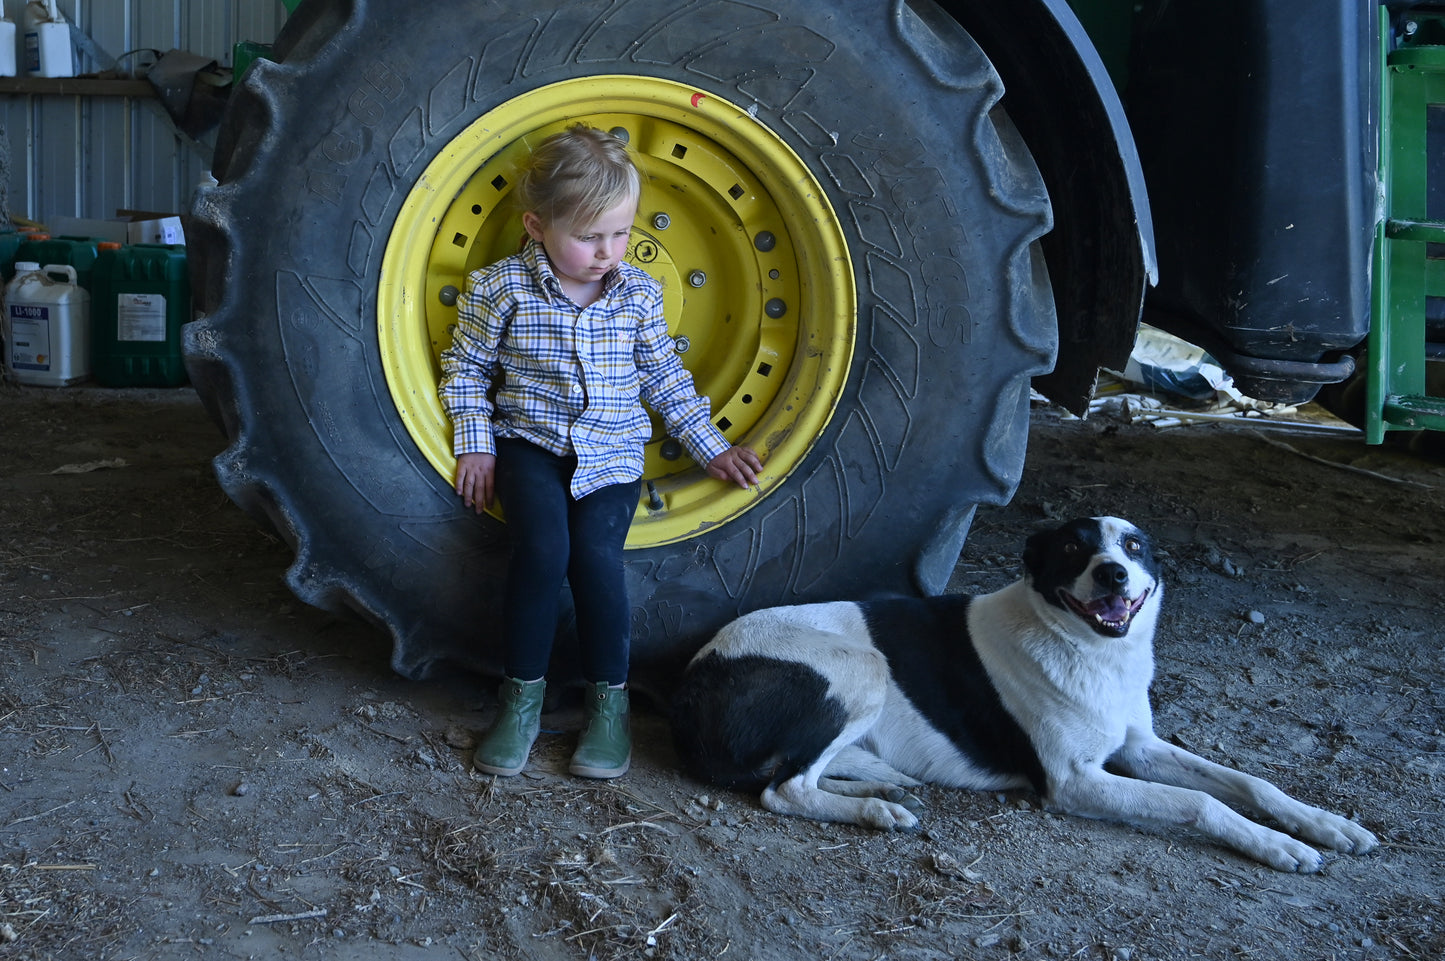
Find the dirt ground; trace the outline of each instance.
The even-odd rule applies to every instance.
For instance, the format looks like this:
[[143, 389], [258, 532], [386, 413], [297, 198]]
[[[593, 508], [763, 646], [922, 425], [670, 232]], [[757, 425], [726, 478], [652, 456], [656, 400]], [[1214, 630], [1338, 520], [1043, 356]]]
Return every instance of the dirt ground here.
[[564, 773], [579, 715], [573, 706], [548, 714], [532, 765], [521, 778], [494, 780], [469, 773], [467, 747], [489, 718], [494, 682], [464, 675], [414, 683], [390, 674], [381, 640], [365, 626], [302, 606], [281, 584], [290, 553], [223, 497], [208, 467], [224, 443], [191, 392], [4, 389], [0, 405], [0, 959], [264, 958], [809, 959], [1081, 958], [1437, 959], [1445, 955], [1445, 719], [1445, 660], [1440, 645], [1445, 536], [1445, 464], [1340, 436], [1206, 424], [1161, 430], [1107, 415], [1080, 422], [1037, 409], [1026, 478], [1010, 506], [981, 510], [952, 587], [989, 590], [1014, 578], [1021, 541], [1039, 522], [1082, 514], [1118, 513], [1151, 530], [1164, 552], [1169, 591], [1158, 646], [1157, 729], [1184, 746], [1270, 778], [1296, 796], [1358, 818], [1384, 842], [1370, 857], [1332, 857], [1316, 876], [1281, 875], [1193, 836], [1047, 815], [1030, 795], [926, 790], [923, 830], [897, 835], [774, 817], [749, 796], [717, 791], [679, 775], [663, 720], [640, 712], [633, 772], [615, 783], [584, 782]]

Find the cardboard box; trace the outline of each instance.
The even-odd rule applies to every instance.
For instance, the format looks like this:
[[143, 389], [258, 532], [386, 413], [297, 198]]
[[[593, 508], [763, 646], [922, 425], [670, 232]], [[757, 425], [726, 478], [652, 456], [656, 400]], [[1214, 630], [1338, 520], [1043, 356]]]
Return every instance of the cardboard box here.
[[126, 242], [134, 244], [138, 243], [153, 244], [185, 244], [184, 232], [180, 216], [161, 213], [129, 210], [118, 210], [118, 215], [126, 219]]
[[117, 219], [109, 220], [61, 217], [52, 218], [46, 225], [53, 236], [79, 236], [124, 243], [171, 244], [185, 244], [183, 224], [181, 216], [164, 213], [121, 209], [117, 211]]
[[109, 220], [63, 217], [54, 217], [46, 225], [53, 237], [86, 237], [121, 243], [126, 242], [127, 224], [124, 220]]

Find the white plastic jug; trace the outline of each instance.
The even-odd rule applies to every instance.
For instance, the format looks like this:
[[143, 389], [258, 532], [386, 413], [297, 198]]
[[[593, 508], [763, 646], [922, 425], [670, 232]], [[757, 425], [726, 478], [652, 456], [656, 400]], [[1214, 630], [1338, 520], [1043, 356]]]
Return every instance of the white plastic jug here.
[[17, 68], [17, 35], [15, 22], [0, 16], [0, 77], [15, 77]]
[[23, 50], [23, 65], [25, 74], [34, 77], [69, 77], [75, 74], [70, 38], [69, 26], [55, 4], [55, 0], [29, 0], [23, 11], [21, 30]]
[[32, 262], [17, 262], [15, 278], [5, 287], [4, 307], [6, 362], [20, 383], [38, 386], [65, 386], [89, 377], [91, 372], [90, 349], [89, 293], [78, 285], [75, 267], [68, 265], [42, 265]]

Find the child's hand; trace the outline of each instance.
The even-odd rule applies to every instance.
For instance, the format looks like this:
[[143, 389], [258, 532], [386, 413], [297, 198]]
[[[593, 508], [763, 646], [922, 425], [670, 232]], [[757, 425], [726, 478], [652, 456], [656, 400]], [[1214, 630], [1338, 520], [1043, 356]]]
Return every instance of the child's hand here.
[[492, 506], [494, 497], [495, 455], [486, 453], [468, 453], [458, 456], [455, 474], [455, 490], [464, 500], [465, 506], [473, 509], [478, 513]]
[[716, 479], [733, 482], [745, 489], [754, 488], [760, 490], [758, 474], [762, 469], [762, 463], [755, 451], [745, 446], [734, 446], [713, 459], [707, 466], [707, 473]]

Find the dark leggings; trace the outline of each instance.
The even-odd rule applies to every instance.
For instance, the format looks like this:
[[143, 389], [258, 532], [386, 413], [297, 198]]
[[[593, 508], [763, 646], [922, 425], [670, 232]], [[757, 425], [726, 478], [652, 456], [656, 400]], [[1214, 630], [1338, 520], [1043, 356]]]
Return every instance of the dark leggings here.
[[623, 546], [638, 502], [640, 481], [608, 486], [574, 500], [568, 489], [576, 466], [576, 457], [555, 455], [520, 439], [500, 439], [497, 443], [496, 494], [504, 510], [512, 547], [503, 604], [505, 666], [508, 676], [528, 680], [545, 677], [558, 621], [559, 593], [565, 575], [574, 599], [584, 680], [620, 685], [627, 680], [630, 642], [630, 616], [622, 559]]

